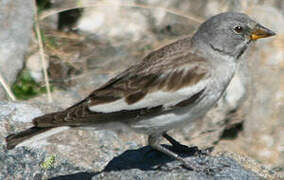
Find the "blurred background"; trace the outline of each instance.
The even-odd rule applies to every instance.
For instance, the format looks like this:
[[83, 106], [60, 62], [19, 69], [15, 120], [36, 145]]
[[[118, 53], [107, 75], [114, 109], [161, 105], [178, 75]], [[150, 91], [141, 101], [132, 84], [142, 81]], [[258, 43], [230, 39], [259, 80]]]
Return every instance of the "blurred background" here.
[[[215, 153], [223, 151], [234, 152], [253, 159], [257, 162], [283, 175], [284, 171], [284, 0], [197, 0], [111, 0], [37, 0], [36, 8], [31, 0], [25, 4], [20, 0], [0, 0], [0, 7], [0, 101], [18, 101], [22, 102], [47, 104], [61, 108], [65, 108], [82, 99], [109, 79], [129, 66], [138, 62], [149, 52], [186, 35], [190, 35], [195, 32], [200, 23], [215, 14], [228, 11], [244, 12], [260, 23], [276, 32], [276, 36], [256, 42], [242, 58], [242, 62], [237, 73], [231, 83], [225, 94], [215, 107], [204, 117], [207, 121], [200, 121], [192, 126], [169, 132], [181, 142], [188, 145], [196, 145], [201, 148], [215, 146]], [[103, 155], [98, 152], [96, 157], [87, 157], [88, 153], [96, 148], [96, 144], [108, 137], [108, 130], [103, 136], [91, 131], [73, 130], [55, 137], [49, 143], [44, 145], [49, 152], [59, 152], [63, 148], [69, 149], [63, 156], [85, 167], [100, 166], [93, 161]], [[146, 137], [140, 134], [130, 133], [120, 130], [111, 135], [118, 139], [105, 144], [106, 147], [126, 149], [146, 145]], [[10, 128], [3, 125], [1, 131], [6, 133], [11, 129], [21, 129], [20, 123], [5, 122]]]

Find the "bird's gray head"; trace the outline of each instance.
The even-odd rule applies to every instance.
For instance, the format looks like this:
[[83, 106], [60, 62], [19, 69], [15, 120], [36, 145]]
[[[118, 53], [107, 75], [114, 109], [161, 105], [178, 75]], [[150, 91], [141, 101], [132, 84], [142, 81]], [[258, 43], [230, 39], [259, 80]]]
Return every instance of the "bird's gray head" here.
[[227, 13], [222, 13], [212, 17], [205, 22], [200, 26], [198, 30], [195, 34], [192, 39], [193, 45], [200, 44], [197, 46], [208, 46], [219, 53], [231, 56], [235, 58], [239, 58], [243, 53], [246, 49], [249, 43], [254, 40], [271, 36], [275, 35], [275, 33], [259, 24], [247, 16], [246, 14], [234, 12], [225, 12]]

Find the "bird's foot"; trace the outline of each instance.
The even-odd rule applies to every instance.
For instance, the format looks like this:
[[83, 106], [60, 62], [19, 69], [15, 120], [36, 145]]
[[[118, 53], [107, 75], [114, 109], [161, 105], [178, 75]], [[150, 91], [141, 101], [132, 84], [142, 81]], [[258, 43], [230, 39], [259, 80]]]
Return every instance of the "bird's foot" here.
[[180, 144], [175, 144], [173, 147], [175, 148], [173, 149], [179, 152], [183, 152], [188, 153], [194, 155], [204, 155], [206, 156], [211, 154], [211, 153], [214, 149], [214, 147], [210, 147], [205, 149], [200, 149], [196, 146], [194, 146], [190, 147], [179, 143]]

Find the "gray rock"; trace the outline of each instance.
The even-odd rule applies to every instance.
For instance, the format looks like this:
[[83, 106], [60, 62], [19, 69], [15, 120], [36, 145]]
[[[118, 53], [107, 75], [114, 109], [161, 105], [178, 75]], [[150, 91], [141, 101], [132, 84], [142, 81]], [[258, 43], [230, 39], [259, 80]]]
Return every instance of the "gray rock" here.
[[59, 176], [63, 174], [74, 174], [78, 172], [84, 171], [84, 169], [71, 164], [69, 161], [61, 159], [60, 157], [55, 157], [56, 160], [48, 162], [52, 155], [46, 153], [46, 152], [37, 149], [35, 150], [22, 147], [12, 151], [6, 151], [2, 144], [0, 147], [0, 179], [12, 180], [13, 179], [31, 179], [38, 180], [45, 179], [56, 176]]
[[[250, 171], [245, 169], [239, 164], [234, 160], [228, 157], [222, 156], [193, 156], [189, 153], [178, 153], [182, 156], [187, 160], [195, 163], [201, 165], [204, 170], [197, 172], [186, 169], [181, 166], [179, 162], [174, 161], [170, 158], [158, 152], [151, 152], [151, 148], [148, 146], [135, 150], [130, 150], [126, 151], [122, 154], [110, 161], [103, 171], [98, 174], [92, 178], [92, 180], [103, 179], [122, 179], [124, 180], [137, 179], [191, 179], [195, 180], [218, 179], [230, 179], [241, 180], [245, 179], [254, 180], [263, 179], [256, 174]], [[171, 147], [167, 146], [166, 147], [171, 149]]]
[[[19, 71], [23, 67], [24, 55], [28, 47], [30, 38], [32, 34], [33, 15], [34, 13], [33, 1], [27, 1], [24, 3], [20, 0], [1, 0], [0, 3], [0, 65], [0, 73], [10, 86], [15, 80], [16, 76]], [[1, 85], [0, 87], [0, 99], [4, 98], [6, 93], [5, 92]]]
[[[130, 179], [194, 179], [198, 180], [207, 179], [228, 179], [243, 180], [241, 179], [256, 180], [263, 179], [256, 174], [250, 171], [245, 169], [234, 160], [228, 157], [222, 156], [194, 156], [190, 153], [179, 153], [188, 160], [202, 165], [205, 170], [200, 172], [191, 171], [184, 168], [177, 162], [158, 152], [152, 151], [149, 146], [134, 150], [128, 150], [112, 159], [102, 171], [97, 171], [91, 168], [87, 169], [79, 166], [55, 154], [57, 153], [50, 154], [41, 149], [31, 149], [23, 147], [11, 151], [7, 151], [3, 146], [0, 146], [0, 166], [1, 170], [0, 177], [2, 179], [21, 179], [23, 176], [26, 179], [48, 179], [52, 180], [83, 179], [90, 179], [94, 180], [99, 179]], [[50, 160], [52, 156], [54, 159]]]

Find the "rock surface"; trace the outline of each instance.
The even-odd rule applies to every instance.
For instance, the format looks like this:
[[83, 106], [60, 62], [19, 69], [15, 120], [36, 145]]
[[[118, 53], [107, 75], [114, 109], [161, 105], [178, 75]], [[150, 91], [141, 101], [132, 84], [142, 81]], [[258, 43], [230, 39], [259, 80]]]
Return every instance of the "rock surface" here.
[[[138, 179], [199, 179], [228, 179], [233, 178], [237, 180], [249, 179], [250, 180], [257, 180], [264, 179], [255, 173], [243, 168], [243, 167], [234, 160], [225, 156], [216, 156], [192, 157], [187, 154], [181, 154], [188, 160], [202, 165], [205, 170], [201, 172], [197, 172], [185, 169], [177, 162], [173, 161], [169, 158], [157, 152], [150, 152], [151, 148], [147, 146], [136, 150], [128, 150], [113, 158], [102, 171], [96, 171], [96, 169], [79, 167], [75, 164], [57, 155], [55, 156], [47, 153], [41, 149], [32, 149], [21, 147], [7, 152], [2, 145], [0, 148], [0, 166], [1, 168], [0, 179], [20, 179], [24, 177], [27, 179], [50, 179], [54, 180], [75, 179], [81, 180], [88, 179], [96, 180], [95, 179]], [[54, 160], [49, 160], [54, 156]]]
[[65, 160], [60, 159], [60, 157], [56, 157], [55, 162], [45, 166], [42, 164], [47, 163], [47, 161], [50, 156], [46, 152], [38, 150], [34, 150], [23, 148], [18, 148], [15, 150], [7, 152], [1, 144], [0, 151], [0, 179], [5, 179], [9, 180], [18, 179], [32, 179], [37, 180], [46, 179], [57, 176], [62, 175], [62, 173], [67, 174], [75, 174], [76, 172], [80, 172], [85, 169], [73, 165], [69, 162]]
[[131, 179], [192, 179], [200, 180], [213, 179], [228, 179], [232, 178], [237, 179], [249, 179], [253, 180], [262, 179], [258, 175], [247, 170], [242, 167], [234, 160], [228, 157], [222, 156], [213, 156], [215, 157], [206, 156], [192, 157], [185, 153], [186, 154], [178, 153], [182, 156], [187, 160], [198, 164], [202, 164], [204, 171], [198, 172], [188, 170], [181, 167], [179, 162], [173, 161], [169, 158], [157, 152], [149, 153], [151, 149], [150, 147], [144, 147], [137, 150], [130, 150], [126, 151], [122, 154], [111, 161], [109, 163], [101, 173], [92, 178], [92, 180], [101, 179]]
[[[102, 131], [96, 131], [73, 129], [53, 136], [44, 141], [35, 143], [37, 144], [27, 147], [21, 147], [8, 151], [5, 148], [4, 138], [10, 133], [17, 132], [30, 126], [30, 122], [26, 119], [37, 116], [42, 113], [58, 110], [58, 108], [40, 104], [35, 104], [3, 102], [0, 105], [0, 158], [0, 179], [16, 179], [22, 177], [29, 179], [77, 179], [114, 179], [131, 179], [135, 178], [146, 179], [154, 179], [158, 178], [163, 179], [182, 179], [186, 178], [197, 179], [219, 178], [220, 179], [232, 178], [239, 179], [261, 179], [274, 176], [267, 171], [263, 174], [259, 174], [243, 167], [235, 160], [228, 155], [213, 155], [208, 156], [202, 155], [198, 156], [191, 154], [195, 151], [181, 152], [177, 152], [188, 160], [201, 165], [205, 170], [200, 172], [190, 171], [181, 167], [179, 163], [160, 153], [152, 150], [149, 146], [142, 147], [143, 139], [138, 135], [130, 132], [122, 133], [115, 131], [106, 130]], [[166, 145], [167, 148], [174, 148]]]
[[[27, 51], [29, 43], [32, 33], [33, 17], [34, 13], [33, 1], [28, 1], [24, 3], [20, 0], [12, 0], [14, 1], [6, 0], [0, 0], [0, 43], [0, 73], [9, 86], [14, 82], [19, 71], [22, 69], [24, 61], [24, 56]], [[6, 93], [0, 84], [0, 100], [5, 98]]]

